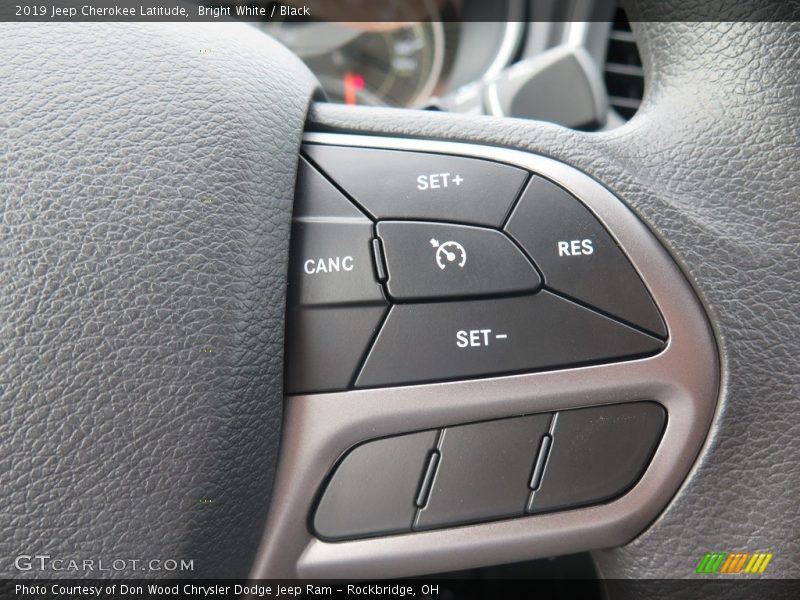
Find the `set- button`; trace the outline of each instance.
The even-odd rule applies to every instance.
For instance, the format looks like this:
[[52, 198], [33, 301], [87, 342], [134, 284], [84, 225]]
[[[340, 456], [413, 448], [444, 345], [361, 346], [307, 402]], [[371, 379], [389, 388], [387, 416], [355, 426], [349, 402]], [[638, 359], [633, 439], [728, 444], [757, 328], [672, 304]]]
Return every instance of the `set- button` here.
[[402, 304], [393, 306], [355, 382], [356, 387], [370, 387], [473, 377], [477, 374], [501, 374], [585, 364], [598, 361], [652, 353], [663, 347], [660, 340], [547, 291], [541, 291], [536, 294], [498, 299], [446, 302]]

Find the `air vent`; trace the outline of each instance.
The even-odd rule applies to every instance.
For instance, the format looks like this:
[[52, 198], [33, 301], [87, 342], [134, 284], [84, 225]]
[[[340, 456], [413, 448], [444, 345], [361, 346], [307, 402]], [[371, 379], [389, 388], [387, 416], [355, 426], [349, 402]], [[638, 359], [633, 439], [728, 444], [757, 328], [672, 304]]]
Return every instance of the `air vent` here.
[[643, 70], [641, 61], [631, 28], [623, 8], [617, 7], [614, 21], [611, 28], [607, 53], [604, 69], [604, 78], [607, 89], [610, 106], [624, 119], [630, 119], [640, 106], [643, 94], [644, 85]]

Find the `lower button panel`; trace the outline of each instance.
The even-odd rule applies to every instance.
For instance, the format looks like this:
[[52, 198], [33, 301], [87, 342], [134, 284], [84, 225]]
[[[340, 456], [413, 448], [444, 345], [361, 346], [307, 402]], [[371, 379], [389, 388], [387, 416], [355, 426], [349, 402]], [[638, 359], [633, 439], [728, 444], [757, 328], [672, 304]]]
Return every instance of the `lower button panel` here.
[[621, 496], [639, 481], [653, 456], [664, 429], [666, 414], [660, 404], [644, 401], [529, 415], [448, 427], [375, 440], [358, 445], [347, 453], [326, 485], [312, 519], [315, 535], [330, 541], [433, 529], [523, 516], [527, 513], [537, 513], [599, 504]]
[[404, 305], [394, 305], [376, 340], [356, 381], [356, 387], [369, 387], [482, 376], [490, 374], [521, 372], [548, 367], [569, 366], [655, 353], [664, 347], [664, 342], [546, 291], [530, 296], [492, 300]]

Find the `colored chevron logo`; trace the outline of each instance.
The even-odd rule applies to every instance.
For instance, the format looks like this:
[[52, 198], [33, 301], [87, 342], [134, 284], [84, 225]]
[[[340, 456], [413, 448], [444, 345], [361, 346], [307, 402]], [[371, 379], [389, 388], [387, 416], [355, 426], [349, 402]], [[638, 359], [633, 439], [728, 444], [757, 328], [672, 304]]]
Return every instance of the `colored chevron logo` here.
[[747, 552], [737, 553], [713, 552], [711, 553], [706, 553], [696, 568], [696, 573], [701, 574], [762, 574], [773, 557], [773, 553], [765, 553], [761, 552], [751, 553]]

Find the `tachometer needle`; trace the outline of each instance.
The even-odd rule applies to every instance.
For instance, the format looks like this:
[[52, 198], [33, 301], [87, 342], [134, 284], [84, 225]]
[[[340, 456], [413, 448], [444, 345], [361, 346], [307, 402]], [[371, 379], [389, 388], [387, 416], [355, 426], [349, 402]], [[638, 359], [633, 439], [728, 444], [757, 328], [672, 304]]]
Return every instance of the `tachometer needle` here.
[[357, 91], [364, 89], [365, 84], [363, 75], [351, 73], [347, 72], [344, 76], [344, 93], [345, 103], [351, 105], [357, 104]]

